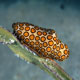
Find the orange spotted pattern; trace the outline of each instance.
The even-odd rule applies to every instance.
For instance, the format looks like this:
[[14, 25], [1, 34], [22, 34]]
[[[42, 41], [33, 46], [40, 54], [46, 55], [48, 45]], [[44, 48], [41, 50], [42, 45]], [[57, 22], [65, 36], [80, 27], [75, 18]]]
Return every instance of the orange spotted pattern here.
[[21, 43], [23, 45], [30, 49], [31, 51], [35, 53], [39, 56], [44, 58], [55, 59], [59, 61], [62, 61], [68, 58], [69, 56], [69, 50], [67, 45], [63, 43], [59, 40], [55, 31], [51, 29], [47, 29], [36, 26], [32, 24], [27, 23], [23, 23], [17, 22], [19, 23], [15, 23], [12, 25], [14, 33], [13, 31], [13, 33]]

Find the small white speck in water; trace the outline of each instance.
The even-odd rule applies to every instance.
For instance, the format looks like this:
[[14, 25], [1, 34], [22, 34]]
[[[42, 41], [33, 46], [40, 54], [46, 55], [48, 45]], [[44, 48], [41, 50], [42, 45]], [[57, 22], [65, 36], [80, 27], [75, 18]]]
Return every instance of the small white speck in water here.
[[48, 60], [50, 59], [46, 59], [46, 63]]
[[16, 55], [19, 59], [19, 54], [15, 54], [15, 57]]
[[13, 39], [12, 40], [11, 38], [9, 43], [11, 44], [15, 42]]
[[32, 52], [35, 56], [37, 54], [33, 52]]
[[27, 63], [28, 64], [29, 64], [31, 63], [25, 60]]

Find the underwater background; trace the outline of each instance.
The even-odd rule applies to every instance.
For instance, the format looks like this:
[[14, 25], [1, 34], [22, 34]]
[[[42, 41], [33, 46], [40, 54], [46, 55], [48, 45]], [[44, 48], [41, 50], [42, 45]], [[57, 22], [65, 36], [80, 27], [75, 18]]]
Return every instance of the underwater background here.
[[[28, 22], [37, 25], [41, 27], [53, 29], [57, 32], [58, 36], [59, 39], [63, 42], [67, 44], [70, 50], [70, 55], [68, 59], [62, 62], [57, 61], [66, 72], [75, 80], [80, 80], [80, 0], [0, 0], [0, 26], [1, 26], [13, 32], [12, 28], [12, 24], [15, 22]], [[32, 64], [28, 63], [21, 59], [16, 57], [14, 54], [7, 46], [0, 43], [0, 80], [53, 80], [52, 77], [45, 72], [43, 71], [38, 67]]]

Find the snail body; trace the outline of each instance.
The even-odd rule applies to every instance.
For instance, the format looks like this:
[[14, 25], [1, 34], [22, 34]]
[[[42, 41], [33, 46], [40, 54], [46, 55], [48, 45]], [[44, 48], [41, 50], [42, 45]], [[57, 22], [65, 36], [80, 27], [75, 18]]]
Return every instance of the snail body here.
[[57, 34], [53, 29], [48, 29], [39, 27], [32, 24], [26, 23], [16, 22], [18, 23], [13, 23], [12, 28], [13, 26], [13, 34], [16, 36], [20, 43], [28, 48], [32, 51], [39, 56], [44, 58], [55, 59], [59, 61], [62, 61], [68, 58], [69, 56], [69, 50], [67, 45], [63, 43], [58, 39]]

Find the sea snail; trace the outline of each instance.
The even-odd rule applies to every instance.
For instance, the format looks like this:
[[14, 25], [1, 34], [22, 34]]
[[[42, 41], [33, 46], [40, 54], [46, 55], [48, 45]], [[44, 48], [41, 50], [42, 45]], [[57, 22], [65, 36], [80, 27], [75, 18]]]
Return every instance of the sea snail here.
[[59, 60], [57, 61], [62, 61], [68, 58], [69, 57], [69, 53], [70, 53], [67, 45], [61, 42], [58, 38], [56, 32], [52, 29], [48, 29], [39, 27], [32, 24], [27, 23], [23, 22], [22, 23], [20, 22], [16, 22], [18, 23], [13, 23], [12, 28], [13, 26], [13, 34], [16, 36], [20, 43], [28, 48], [32, 51], [39, 56], [43, 58], [54, 59]]

